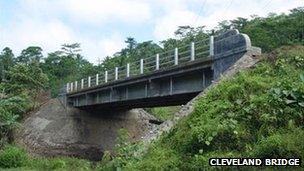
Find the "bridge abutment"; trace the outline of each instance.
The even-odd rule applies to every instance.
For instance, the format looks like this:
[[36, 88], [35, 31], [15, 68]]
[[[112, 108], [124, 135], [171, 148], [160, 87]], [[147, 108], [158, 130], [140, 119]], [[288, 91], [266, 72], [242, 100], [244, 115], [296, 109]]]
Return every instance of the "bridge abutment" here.
[[151, 130], [154, 125], [150, 123], [150, 120], [155, 120], [155, 118], [141, 109], [137, 109], [121, 111], [95, 111], [93, 112], [83, 111], [76, 108], [66, 108], [56, 99], [51, 99], [49, 102], [42, 106], [38, 112], [34, 113], [28, 118], [24, 122], [16, 134], [16, 141], [27, 149], [32, 154], [44, 156], [71, 156], [96, 160], [100, 160], [105, 150], [112, 151], [115, 145], [120, 130], [123, 129], [128, 132], [131, 141], [140, 140], [142, 136]]

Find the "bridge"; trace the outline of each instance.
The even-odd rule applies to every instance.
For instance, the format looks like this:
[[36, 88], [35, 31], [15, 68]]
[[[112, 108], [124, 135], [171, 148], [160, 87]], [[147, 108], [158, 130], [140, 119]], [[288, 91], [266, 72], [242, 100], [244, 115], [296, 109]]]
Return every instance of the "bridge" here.
[[196, 42], [190, 42], [189, 45], [174, 48], [174, 49], [157, 54], [151, 57], [143, 58], [136, 62], [126, 64], [126, 66], [113, 68], [104, 72], [96, 73], [96, 75], [67, 83], [65, 87], [65, 91], [64, 95], [65, 103], [77, 108], [88, 110], [125, 109], [162, 106], [179, 105], [185, 104], [206, 88], [225, 71], [246, 53], [251, 51], [259, 49], [251, 46], [250, 38], [246, 34], [241, 34], [236, 30], [230, 30], [217, 36], [211, 36], [207, 39]]

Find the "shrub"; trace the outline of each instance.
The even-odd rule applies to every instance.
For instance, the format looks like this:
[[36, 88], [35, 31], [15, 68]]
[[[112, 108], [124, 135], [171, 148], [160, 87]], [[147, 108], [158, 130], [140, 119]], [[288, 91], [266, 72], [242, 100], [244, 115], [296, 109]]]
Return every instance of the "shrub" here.
[[145, 157], [138, 161], [141, 163], [129, 162], [126, 168], [126, 170], [145, 170], [149, 171], [160, 170], [179, 170], [180, 163], [181, 161], [180, 157], [177, 152], [169, 148], [164, 148], [160, 146], [154, 145], [149, 149], [149, 150]]
[[40, 158], [31, 158], [29, 159], [27, 165], [23, 168], [30, 168], [40, 170], [83, 170], [91, 170], [92, 166], [91, 167], [91, 162], [86, 160], [81, 159], [64, 157], [48, 158], [44, 158], [38, 157]]
[[25, 151], [22, 149], [18, 147], [10, 145], [4, 147], [4, 149], [0, 151], [0, 168], [15, 168], [20, 167], [25, 165], [28, 159], [28, 157]]
[[160, 107], [150, 108], [146, 110], [149, 112], [157, 118], [163, 121], [172, 119], [174, 115], [174, 113], [178, 111], [181, 108], [177, 106], [171, 106], [169, 107]]
[[[22, 118], [25, 113], [31, 108], [31, 104], [29, 99], [28, 96], [24, 95], [19, 95], [21, 96], [15, 96], [0, 100], [0, 138], [1, 142], [4, 142], [8, 140], [9, 142], [13, 140], [13, 129], [18, 126], [18, 120]], [[1, 148], [1, 143], [0, 146]]]
[[304, 154], [304, 130], [298, 128], [292, 131], [290, 131], [283, 133], [277, 133], [268, 137], [264, 138], [258, 143], [255, 145], [252, 151], [252, 155], [256, 157], [263, 158], [302, 158], [303, 160]]

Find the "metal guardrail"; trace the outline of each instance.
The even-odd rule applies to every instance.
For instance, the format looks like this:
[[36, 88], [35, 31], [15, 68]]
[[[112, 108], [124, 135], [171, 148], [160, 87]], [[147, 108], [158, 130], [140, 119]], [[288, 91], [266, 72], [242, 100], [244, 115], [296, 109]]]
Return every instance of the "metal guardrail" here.
[[93, 76], [89, 76], [80, 80], [75, 80], [77, 81], [66, 83], [66, 89], [67, 93], [77, 92], [78, 91], [89, 88], [94, 87], [111, 82], [128, 78], [140, 75], [148, 74], [154, 72], [154, 71], [170, 69], [171, 67], [175, 66], [200, 59], [209, 57], [214, 55], [214, 37], [210, 35], [210, 38], [202, 41], [195, 42], [191, 42], [190, 45], [183, 46], [157, 54], [151, 57], [143, 58], [138, 61], [131, 63], [127, 63], [127, 66], [117, 67], [113, 68], [115, 69], [108, 70], [103, 73], [98, 73]]

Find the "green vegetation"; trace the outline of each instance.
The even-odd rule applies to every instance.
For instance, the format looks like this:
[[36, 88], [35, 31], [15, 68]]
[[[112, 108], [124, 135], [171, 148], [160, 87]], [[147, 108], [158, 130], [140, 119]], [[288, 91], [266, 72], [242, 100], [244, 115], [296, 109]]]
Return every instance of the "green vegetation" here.
[[147, 108], [146, 111], [147, 111], [151, 114], [155, 116], [158, 119], [162, 121], [169, 120], [173, 118], [174, 114], [175, 113], [179, 111], [180, 107], [178, 106], [173, 106], [169, 107], [163, 107]]
[[127, 169], [134, 170], [156, 170], [160, 169], [169, 170], [175, 169], [184, 170], [211, 169], [207, 160], [211, 157], [258, 157], [262, 158], [267, 157], [277, 158], [292, 157], [304, 158], [304, 131], [303, 127], [304, 119], [304, 46], [298, 46], [296, 47], [284, 47], [275, 51], [272, 55], [276, 57], [275, 59], [266, 58], [254, 69], [240, 73], [232, 79], [228, 79], [212, 89], [206, 96], [202, 97], [197, 101], [194, 112], [189, 116], [176, 125], [174, 129], [152, 145], [149, 149], [147, 154], [140, 160], [131, 160], [126, 166]]
[[1, 151], [0, 156], [0, 166], [4, 168], [16, 167], [20, 167], [27, 163], [27, 155], [24, 150], [17, 147], [8, 145]]
[[[152, 41], [137, 43], [134, 38], [127, 38], [126, 42], [127, 46], [112, 56], [106, 57], [101, 64], [95, 66], [87, 61], [81, 54], [80, 43], [64, 44], [60, 50], [43, 55], [41, 47], [31, 46], [23, 50], [19, 56], [15, 56], [10, 48], [6, 47], [0, 54], [0, 168], [16, 168], [22, 170], [112, 170], [118, 169], [133, 170], [188, 170], [211, 169], [207, 162], [210, 157], [297, 157], [304, 158], [304, 132], [303, 128], [304, 100], [304, 46], [304, 34], [303, 29], [304, 7], [291, 10], [289, 14], [272, 14], [264, 18], [254, 16], [249, 19], [239, 18], [234, 20], [221, 22], [215, 30], [205, 30], [203, 26], [196, 28], [188, 26], [182, 26], [175, 32], [176, 38], [172, 38], [162, 41], [163, 48]], [[122, 133], [114, 156], [107, 152], [101, 162], [94, 163], [89, 161], [71, 158], [41, 158], [31, 157], [22, 149], [14, 145], [13, 130], [18, 127], [21, 119], [25, 117], [28, 112], [40, 105], [39, 98], [40, 94], [45, 91], [51, 91], [55, 98], [64, 83], [119, 66], [124, 66], [128, 62], [136, 61], [142, 57], [147, 56], [195, 41], [202, 40], [210, 36], [224, 31], [231, 27], [236, 28], [250, 37], [253, 45], [261, 47], [263, 51], [270, 52], [284, 45], [292, 45], [278, 49], [271, 53], [254, 69], [240, 73], [234, 78], [225, 81], [213, 89], [204, 97], [198, 100], [194, 112], [188, 117], [180, 121], [173, 130], [151, 145], [144, 156], [134, 155], [142, 150], [141, 144], [127, 143], [127, 133]], [[177, 108], [165, 107], [150, 109], [155, 116], [162, 120], [170, 119]]]
[[93, 167], [93, 163], [89, 162], [89, 161], [73, 158], [64, 157], [56, 158], [39, 158], [31, 157], [22, 149], [18, 147], [14, 146], [8, 145], [1, 151], [0, 156], [0, 164], [1, 168], [18, 168], [18, 170], [34, 170], [32, 169], [41, 170], [89, 170]]

